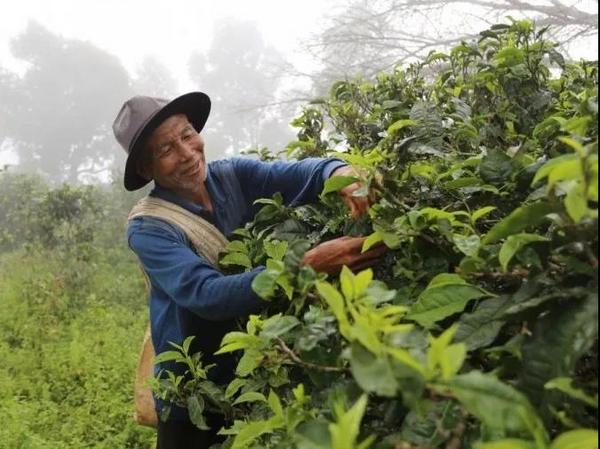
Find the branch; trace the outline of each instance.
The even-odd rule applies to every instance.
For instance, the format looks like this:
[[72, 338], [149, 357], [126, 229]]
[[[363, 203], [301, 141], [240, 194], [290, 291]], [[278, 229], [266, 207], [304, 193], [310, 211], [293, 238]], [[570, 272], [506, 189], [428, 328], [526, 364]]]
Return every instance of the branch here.
[[291, 350], [279, 336], [276, 339], [278, 343], [275, 348], [277, 348], [289, 356], [292, 361], [298, 365], [308, 369], [325, 372], [343, 372], [348, 371], [344, 368], [336, 367], [319, 365], [304, 361], [298, 357], [298, 356], [292, 349]]

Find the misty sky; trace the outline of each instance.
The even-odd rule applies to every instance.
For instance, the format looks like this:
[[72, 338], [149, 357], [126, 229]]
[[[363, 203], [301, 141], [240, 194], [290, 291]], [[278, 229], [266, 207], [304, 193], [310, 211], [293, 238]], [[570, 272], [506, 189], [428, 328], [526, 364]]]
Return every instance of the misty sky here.
[[29, 20], [35, 20], [52, 32], [70, 38], [85, 40], [117, 56], [129, 71], [133, 72], [145, 56], [153, 56], [167, 66], [178, 79], [180, 90], [186, 91], [188, 58], [193, 51], [203, 51], [208, 47], [215, 22], [222, 18], [234, 17], [255, 22], [260, 30], [266, 42], [280, 50], [296, 64], [310, 64], [309, 60], [298, 51], [299, 44], [311, 34], [322, 28], [325, 13], [334, 11], [338, 0], [304, 0], [300, 1], [236, 0], [174, 0], [167, 2], [136, 0], [104, 0], [100, 1], [64, 0], [20, 0], [3, 5], [0, 21], [0, 65], [15, 70], [23, 70], [23, 65], [11, 57], [9, 46], [10, 39], [24, 30]]

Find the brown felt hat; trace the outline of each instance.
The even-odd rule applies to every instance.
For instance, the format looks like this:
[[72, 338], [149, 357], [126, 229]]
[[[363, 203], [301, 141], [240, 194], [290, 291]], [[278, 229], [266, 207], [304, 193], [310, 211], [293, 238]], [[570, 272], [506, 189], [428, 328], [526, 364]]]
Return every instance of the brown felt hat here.
[[170, 116], [181, 113], [185, 114], [198, 133], [202, 130], [209, 115], [211, 105], [210, 98], [202, 92], [191, 92], [178, 97], [171, 101], [165, 99], [146, 96], [135, 96], [125, 102], [119, 112], [113, 124], [113, 131], [116, 138], [128, 155], [125, 168], [124, 181], [125, 188], [130, 191], [137, 190], [150, 182], [137, 173], [137, 163], [144, 150], [144, 144], [151, 132]]

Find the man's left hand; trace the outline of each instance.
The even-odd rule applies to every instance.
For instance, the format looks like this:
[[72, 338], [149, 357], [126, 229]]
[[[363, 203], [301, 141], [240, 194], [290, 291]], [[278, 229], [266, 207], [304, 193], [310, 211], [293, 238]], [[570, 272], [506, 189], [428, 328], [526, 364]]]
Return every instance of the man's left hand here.
[[[356, 220], [366, 214], [375, 197], [372, 192], [365, 196], [355, 196], [353, 193], [365, 186], [362, 182], [355, 182], [341, 189], [338, 193], [350, 211], [352, 218]], [[336, 169], [332, 172], [331, 176], [347, 176], [360, 177], [358, 170], [350, 166], [343, 166]]]

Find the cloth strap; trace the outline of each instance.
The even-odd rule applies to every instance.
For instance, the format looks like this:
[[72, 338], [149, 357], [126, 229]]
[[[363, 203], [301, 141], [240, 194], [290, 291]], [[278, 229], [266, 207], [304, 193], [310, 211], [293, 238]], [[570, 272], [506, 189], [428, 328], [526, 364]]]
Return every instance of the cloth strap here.
[[[182, 230], [191, 242], [197, 254], [203, 257], [213, 266], [217, 266], [219, 253], [224, 250], [228, 242], [225, 236], [214, 226], [204, 219], [171, 202], [155, 197], [145, 196], [132, 209], [128, 217], [128, 221], [141, 216], [149, 216], [162, 219]], [[134, 388], [134, 420], [141, 425], [156, 427], [158, 422], [152, 391], [147, 381], [153, 376], [154, 360], [155, 353], [151, 337], [150, 326], [148, 326], [139, 355]], [[149, 290], [150, 284], [144, 269], [142, 269]]]
[[219, 253], [223, 251], [228, 243], [227, 238], [214, 226], [204, 219], [173, 203], [156, 197], [146, 196], [139, 201], [131, 210], [128, 219], [129, 220], [139, 216], [150, 216], [162, 219], [179, 228], [184, 232], [192, 244], [198, 254], [208, 260], [213, 266], [217, 266]]

